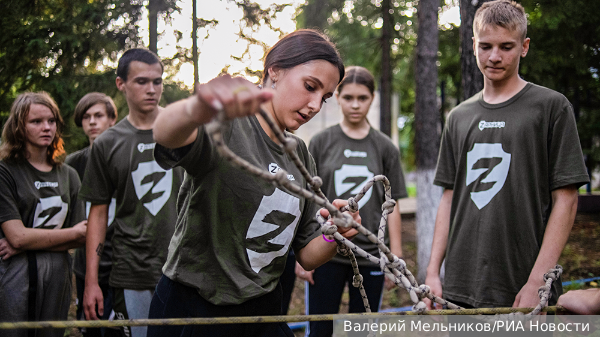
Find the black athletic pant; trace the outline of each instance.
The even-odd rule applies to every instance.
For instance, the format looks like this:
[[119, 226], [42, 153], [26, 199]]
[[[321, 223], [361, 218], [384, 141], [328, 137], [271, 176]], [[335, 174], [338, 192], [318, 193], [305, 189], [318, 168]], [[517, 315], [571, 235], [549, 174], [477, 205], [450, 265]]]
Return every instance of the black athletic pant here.
[[[354, 275], [352, 265], [333, 262], [328, 262], [315, 270], [313, 277], [315, 284], [309, 286], [309, 296], [308, 305], [310, 314], [333, 314], [338, 313], [344, 288], [347, 283], [349, 286], [349, 293], [350, 297], [349, 308], [349, 313], [356, 313], [365, 312], [363, 301], [359, 289], [352, 286], [352, 280]], [[372, 312], [378, 312], [384, 283], [384, 275], [378, 266], [372, 267], [359, 267], [360, 272], [363, 277], [363, 283], [369, 302], [370, 307]], [[315, 321], [310, 323], [310, 337], [323, 336], [331, 336], [333, 332], [333, 321]]]

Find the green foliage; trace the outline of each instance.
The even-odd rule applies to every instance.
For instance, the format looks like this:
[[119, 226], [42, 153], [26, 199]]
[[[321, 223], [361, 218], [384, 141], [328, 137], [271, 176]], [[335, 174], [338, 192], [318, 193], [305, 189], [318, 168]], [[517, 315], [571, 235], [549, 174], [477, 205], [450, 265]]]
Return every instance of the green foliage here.
[[11, 0], [3, 2], [3, 9], [0, 14], [0, 122], [7, 118], [13, 100], [20, 92], [46, 90], [57, 102], [67, 126], [65, 132], [67, 150], [71, 151], [86, 143], [70, 121], [75, 105], [82, 96], [91, 91], [100, 91], [113, 96], [116, 92], [114, 81], [114, 70], [109, 66], [115, 62], [119, 52], [127, 48], [137, 45], [139, 39], [137, 34], [142, 5], [142, 1], [108, 0], [85, 1], [73, 0], [30, 0], [24, 1]]
[[573, 0], [568, 2], [553, 0], [523, 0], [522, 4], [528, 13], [528, 35], [531, 39], [529, 52], [526, 58], [522, 60], [520, 73], [527, 80], [557, 90], [566, 96], [573, 105], [578, 122], [578, 129], [583, 150], [587, 157], [587, 164], [590, 169], [600, 164], [600, 128], [600, 82], [598, 71], [600, 67], [600, 18], [597, 14], [600, 10], [600, 2], [596, 1]]
[[[298, 28], [310, 27], [305, 22], [313, 22], [314, 26], [323, 27], [324, 32], [336, 43], [346, 65], [361, 65], [370, 70], [379, 79], [381, 75], [381, 1], [362, 0], [348, 1], [330, 0], [326, 1], [316, 0], [309, 0], [301, 8], [296, 18]], [[404, 169], [409, 171], [415, 168], [415, 157], [413, 145], [414, 130], [412, 126], [415, 100], [415, 77], [414, 54], [416, 43], [416, 28], [417, 20], [416, 11], [417, 1], [408, 1], [392, 0], [392, 12], [393, 27], [391, 65], [393, 73], [392, 91], [400, 96], [400, 114], [408, 118], [404, 128], [400, 132], [400, 147]], [[459, 97], [460, 83], [460, 73], [459, 34], [458, 27], [450, 26], [440, 30], [439, 43], [439, 56], [438, 81], [445, 81], [446, 97]], [[306, 13], [313, 13], [313, 7], [320, 7], [330, 11], [325, 23], [319, 23], [309, 19]], [[441, 0], [440, 7], [445, 8], [455, 4], [454, 2]], [[454, 105], [446, 101], [448, 110]]]

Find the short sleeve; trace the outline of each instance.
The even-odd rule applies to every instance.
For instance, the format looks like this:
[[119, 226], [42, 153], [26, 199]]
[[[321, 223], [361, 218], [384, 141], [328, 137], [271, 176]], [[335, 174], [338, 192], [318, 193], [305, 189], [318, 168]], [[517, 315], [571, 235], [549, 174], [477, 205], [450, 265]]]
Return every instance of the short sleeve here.
[[554, 122], [550, 131], [549, 154], [550, 189], [553, 190], [570, 185], [574, 185], [577, 187], [589, 182], [589, 177], [585, 166], [573, 111], [569, 102], [565, 100], [564, 105]]
[[104, 143], [99, 143], [100, 139], [98, 139], [92, 146], [86, 168], [86, 173], [83, 180], [79, 196], [82, 200], [91, 202], [93, 204], [109, 204], [114, 193], [115, 189], [114, 183], [111, 177], [105, 154], [105, 147]]
[[451, 114], [445, 125], [442, 135], [436, 170], [434, 181], [433, 183], [446, 189], [453, 189], [456, 175], [456, 165], [450, 127]]
[[[181, 167], [187, 172], [193, 176], [201, 175], [214, 168], [219, 156], [217, 150], [213, 145], [209, 135], [205, 131], [204, 126], [200, 126], [195, 141], [185, 146], [175, 149], [169, 149], [157, 143], [154, 150], [154, 157], [158, 164], [164, 169], [168, 169], [176, 167]], [[223, 137], [226, 139], [229, 134], [230, 127], [224, 132]]]
[[81, 185], [78, 174], [73, 168], [67, 167], [69, 174], [69, 179], [70, 195], [71, 205], [69, 206], [71, 210], [70, 220], [68, 226], [72, 227], [78, 223], [86, 219], [85, 212], [85, 204], [83, 200], [79, 199], [78, 195]]
[[0, 213], [0, 225], [9, 220], [21, 220], [21, 218], [16, 199], [16, 193], [17, 189], [15, 180], [8, 168], [4, 162], [0, 162], [0, 209], [3, 209]]

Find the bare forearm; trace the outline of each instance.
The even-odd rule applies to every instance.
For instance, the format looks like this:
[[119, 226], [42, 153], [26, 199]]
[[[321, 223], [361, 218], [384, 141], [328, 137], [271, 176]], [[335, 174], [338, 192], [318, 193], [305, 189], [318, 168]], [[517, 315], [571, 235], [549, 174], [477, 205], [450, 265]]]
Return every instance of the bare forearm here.
[[322, 236], [318, 236], [312, 240], [303, 248], [296, 253], [296, 258], [298, 262], [305, 270], [310, 271], [320, 266], [335, 256], [337, 249], [337, 244], [334, 242], [326, 242]]
[[[153, 128], [153, 136], [157, 143], [169, 148], [177, 148], [188, 144], [192, 142], [196, 135], [198, 126], [202, 124], [202, 120], [198, 121], [194, 121], [187, 112], [190, 109], [199, 109], [198, 101], [195, 96], [184, 100], [176, 102], [166, 107], [156, 118]], [[211, 120], [207, 118], [204, 122]]]
[[15, 249], [22, 250], [61, 250], [60, 247], [69, 244], [77, 244], [77, 241], [82, 238], [80, 233], [73, 228], [68, 228], [56, 230], [41, 229], [35, 228], [26, 228], [20, 220], [10, 220], [2, 223], [2, 228], [8, 241]]
[[98, 284], [98, 270], [100, 259], [104, 246], [108, 216], [108, 205], [92, 205], [89, 216], [88, 223], [88, 227], [86, 241], [86, 273], [85, 280], [86, 284]]
[[445, 256], [449, 233], [450, 223], [451, 201], [452, 203], [453, 190], [446, 189], [443, 193], [442, 199], [441, 199], [436, 218], [432, 248], [429, 264], [427, 268], [427, 275], [439, 275], [441, 265]]
[[577, 190], [573, 187], [567, 187], [556, 190], [552, 192], [553, 205], [543, 238], [542, 245], [535, 263], [528, 279], [537, 281], [542, 280], [542, 275], [555, 266], [568, 239], [575, 217], [577, 209]]

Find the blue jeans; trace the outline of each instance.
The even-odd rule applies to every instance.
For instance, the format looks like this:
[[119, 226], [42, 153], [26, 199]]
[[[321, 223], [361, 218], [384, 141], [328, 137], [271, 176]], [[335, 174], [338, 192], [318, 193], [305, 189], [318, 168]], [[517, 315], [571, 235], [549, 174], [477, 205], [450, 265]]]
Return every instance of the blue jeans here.
[[[202, 298], [196, 289], [174, 281], [163, 275], [156, 288], [150, 308], [149, 318], [178, 318], [201, 317], [225, 317], [275, 315], [281, 315], [281, 288], [280, 284], [273, 292], [237, 305], [215, 305]], [[282, 336], [293, 337], [294, 335], [286, 323], [250, 323], [246, 324], [194, 325], [186, 326], [149, 326], [147, 337], [175, 336], [185, 337], [198, 336]]]

